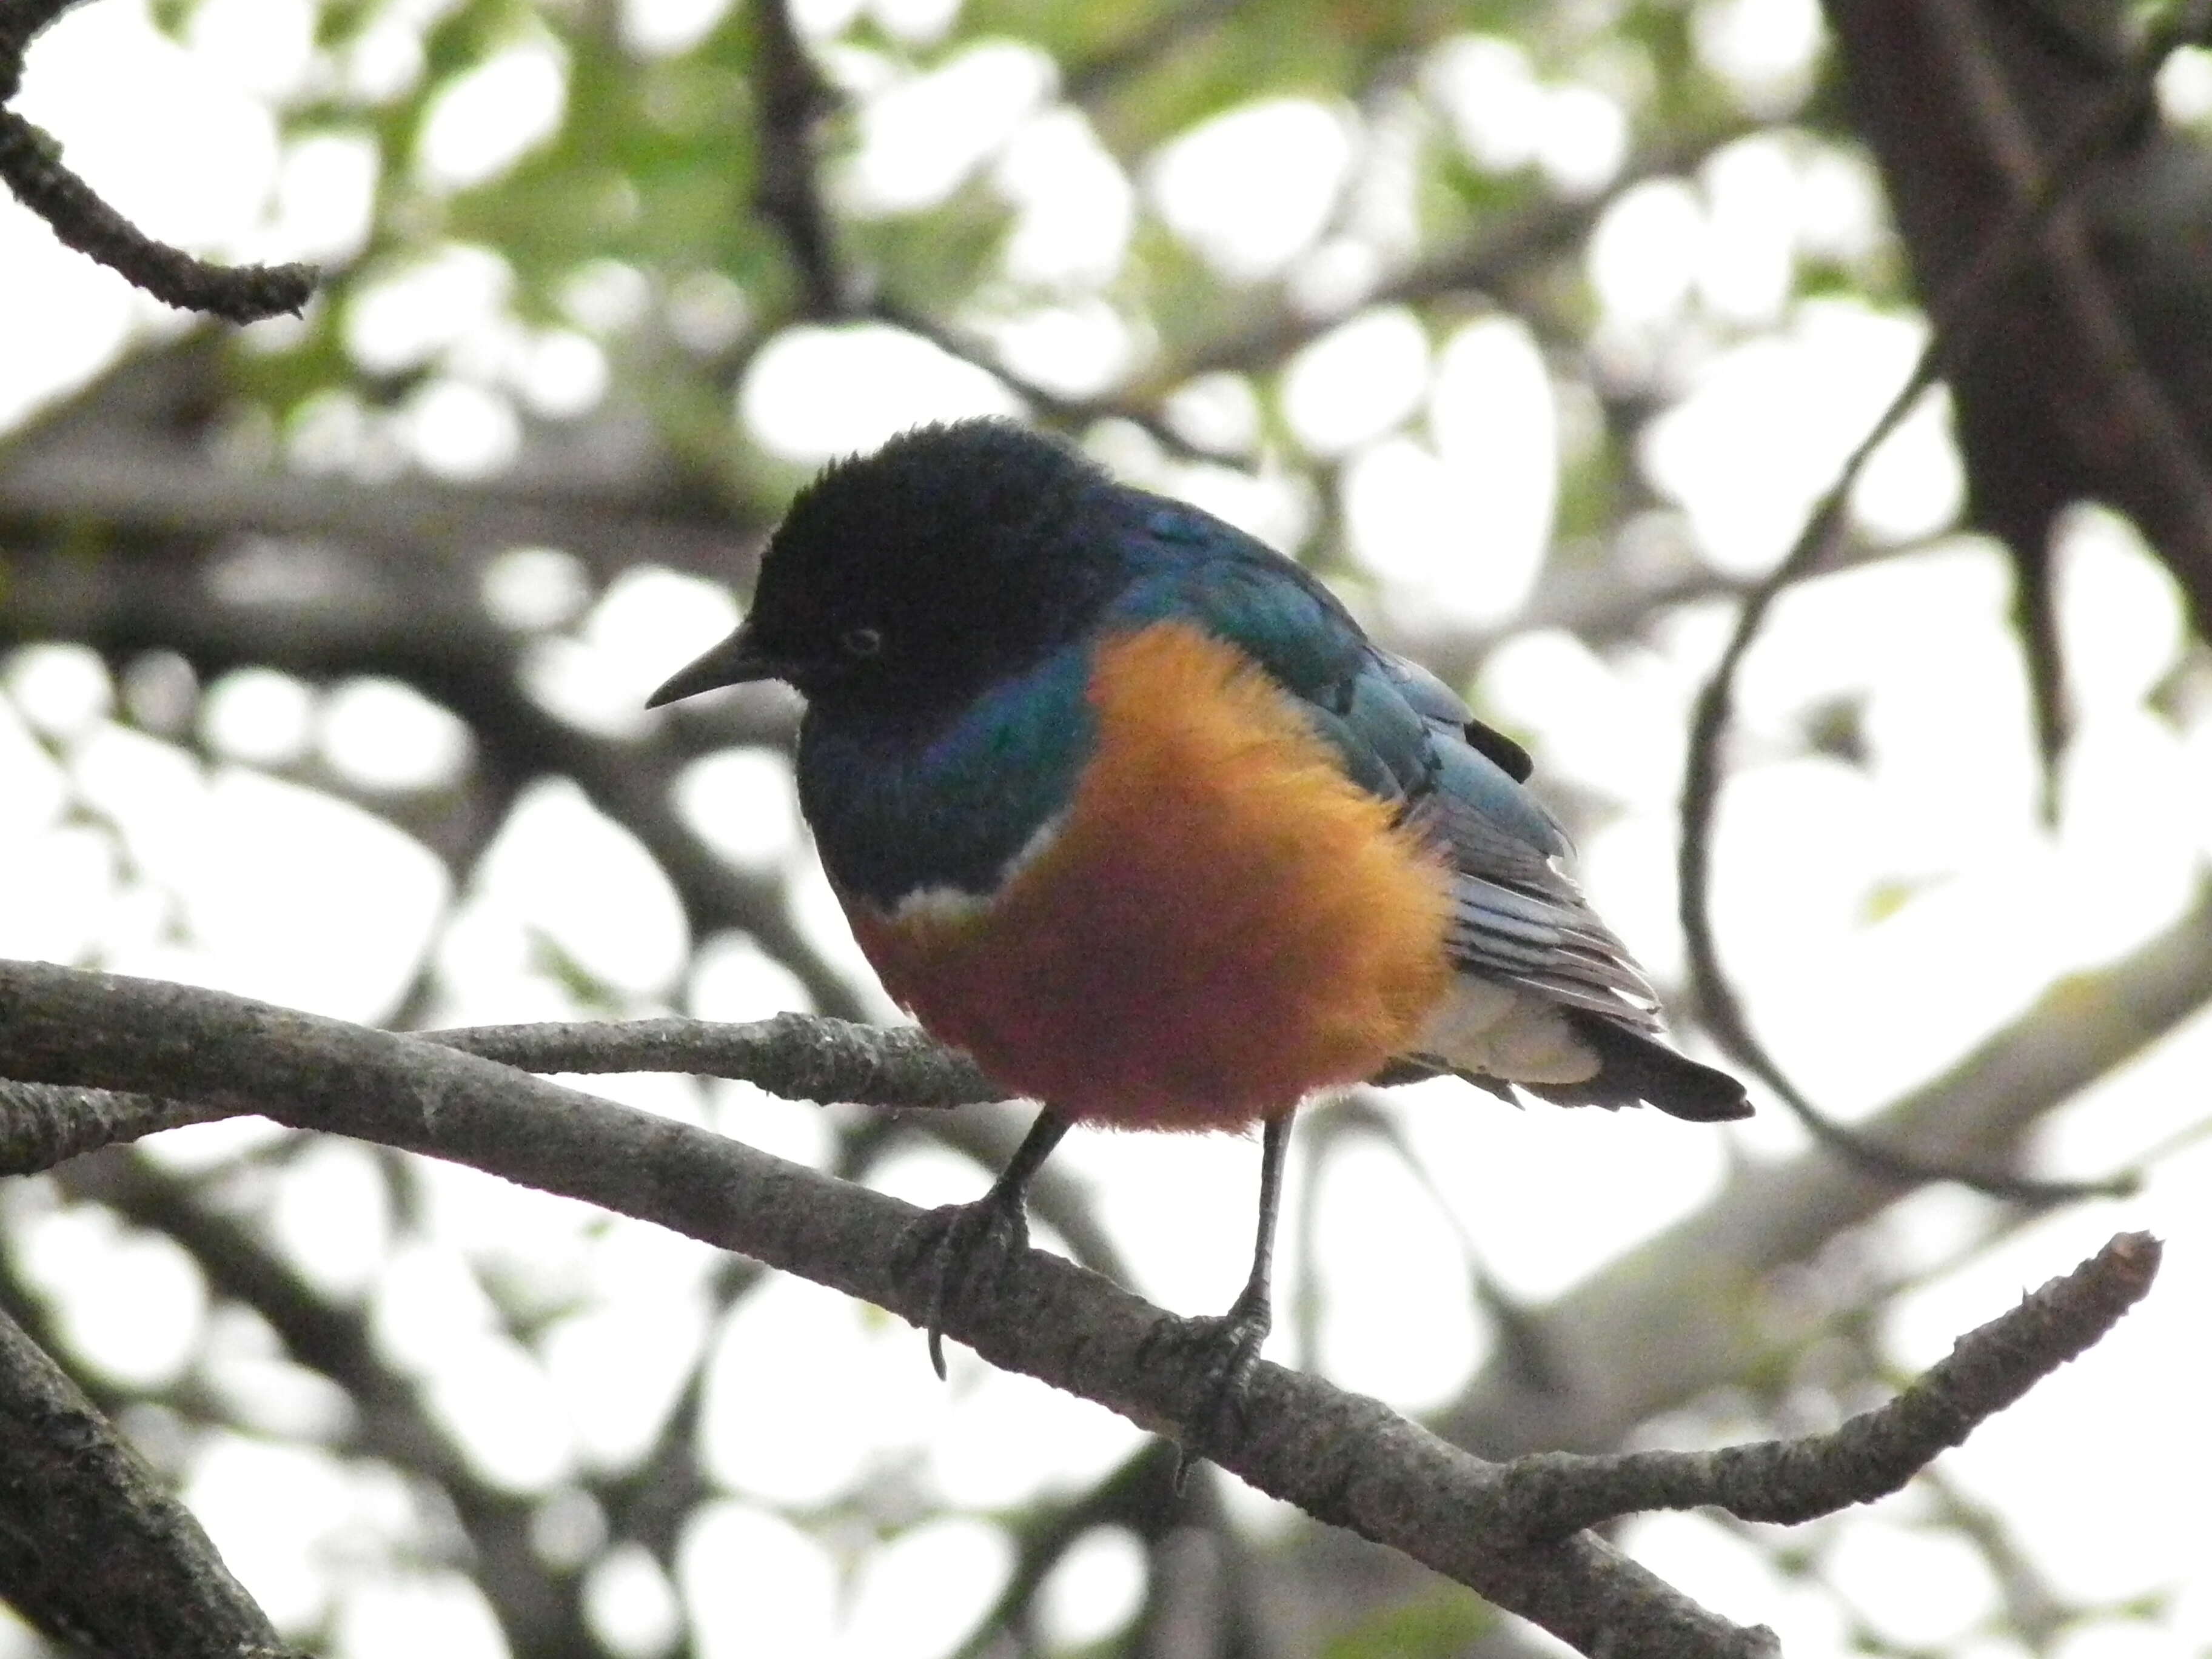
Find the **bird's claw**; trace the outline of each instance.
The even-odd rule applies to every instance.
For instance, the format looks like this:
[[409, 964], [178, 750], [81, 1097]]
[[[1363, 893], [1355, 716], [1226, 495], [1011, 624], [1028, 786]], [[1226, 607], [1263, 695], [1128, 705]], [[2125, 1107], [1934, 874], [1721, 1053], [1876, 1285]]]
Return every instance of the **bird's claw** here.
[[979, 1200], [934, 1208], [912, 1225], [903, 1248], [916, 1268], [929, 1273], [930, 1291], [925, 1326], [931, 1364], [940, 1382], [948, 1376], [943, 1350], [942, 1316], [956, 1293], [981, 1273], [994, 1278], [1028, 1242], [1026, 1219], [1018, 1196], [1010, 1204], [990, 1194]]
[[1192, 1465], [1208, 1449], [1239, 1436], [1246, 1389], [1257, 1366], [1262, 1346], [1273, 1326], [1267, 1292], [1249, 1285], [1224, 1315], [1176, 1321], [1175, 1336], [1177, 1346], [1200, 1350], [1204, 1368], [1199, 1408], [1191, 1417], [1174, 1474], [1174, 1488], [1180, 1493]]

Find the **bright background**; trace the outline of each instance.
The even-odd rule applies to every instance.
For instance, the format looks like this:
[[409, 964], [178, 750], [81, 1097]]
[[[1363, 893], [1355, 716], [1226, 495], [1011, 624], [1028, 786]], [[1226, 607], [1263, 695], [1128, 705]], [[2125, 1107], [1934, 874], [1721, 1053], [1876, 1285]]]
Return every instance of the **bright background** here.
[[[941, 0], [802, 0], [797, 21], [849, 106], [828, 129], [827, 188], [851, 258], [897, 304], [941, 319], [964, 356], [884, 321], [802, 321], [770, 230], [747, 213], [749, 20], [708, 0], [505, 3], [88, 0], [36, 44], [19, 106], [149, 232], [222, 257], [330, 260], [342, 276], [306, 318], [245, 331], [191, 453], [211, 477], [324, 478], [336, 499], [521, 495], [573, 465], [595, 511], [673, 469], [727, 528], [710, 558], [654, 562], [490, 535], [451, 559], [534, 709], [606, 752], [660, 755], [679, 823], [775, 921], [701, 936], [681, 884], [599, 790], [550, 776], [483, 793], [496, 739], [407, 669], [222, 660], [9, 624], [0, 690], [0, 952], [190, 981], [370, 1023], [890, 1010], [857, 956], [798, 822], [779, 694], [650, 717], [644, 691], [736, 620], [750, 538], [813, 465], [925, 418], [1079, 407], [1078, 434], [1127, 478], [1194, 500], [1319, 565], [1383, 637], [1433, 659], [1534, 753], [1595, 902], [1670, 989], [1683, 978], [1671, 873], [1687, 708], [1727, 635], [1734, 587], [1770, 568], [1923, 342], [1871, 167], [1816, 100], [1823, 38], [1813, 0], [1481, 10], [1481, 32], [1393, 14], [1374, 39], [1304, 6], [1196, 30], [1099, 88], [1073, 70], [1133, 26]], [[365, 1146], [231, 1122], [0, 1189], [9, 1290], [182, 1488], [245, 1583], [288, 1633], [343, 1656], [508, 1650], [464, 1541], [470, 1491], [526, 1512], [532, 1550], [605, 1652], [938, 1659], [977, 1632], [1043, 1506], [1079, 1501], [1142, 1448], [1127, 1423], [963, 1354], [941, 1387], [902, 1323], [625, 1219]], [[2125, 957], [2186, 911], [2212, 856], [2212, 667], [2164, 573], [2122, 519], [2084, 507], [2064, 526], [2059, 591], [2079, 727], [2045, 825], [2001, 553], [1958, 526], [1964, 480], [1939, 396], [1881, 449], [1853, 499], [1853, 564], [1786, 596], [1747, 665], [1717, 844], [1718, 934], [1754, 1024], [1817, 1100], [1856, 1120], [1941, 1071], [2066, 975]], [[1860, 1651], [2110, 1659], [2212, 1651], [2203, 1394], [2212, 1020], [2201, 1016], [2047, 1120], [2029, 1155], [2039, 1173], [2099, 1176], [2158, 1149], [2142, 1195], [2025, 1219], [1953, 1188], [1918, 1193], [1771, 1286], [1785, 1359], [1633, 1431], [1635, 1443], [1684, 1444], [1831, 1424], [2125, 1226], [2170, 1242], [2157, 1291], [2115, 1334], [1895, 1500], [1792, 1533], [1675, 1515], [1628, 1524], [1626, 1547], [1725, 1614], [1776, 1626], [1792, 1659]], [[1498, 1303], [1544, 1305], [1806, 1137], [1778, 1106], [1720, 1131], [1641, 1114], [1518, 1112], [1443, 1082], [1382, 1098], [1398, 1136], [1309, 1134], [1291, 1176], [1292, 1240], [1271, 1353], [1418, 1413], [1441, 1410], [1498, 1352], [1499, 1322], [1468, 1290], [1472, 1259]], [[1078, 1134], [1054, 1161], [1080, 1179], [1138, 1291], [1182, 1312], [1218, 1310], [1242, 1280], [1258, 1158], [1250, 1142]], [[0, 422], [25, 434], [131, 355], [180, 351], [180, 321], [0, 202]], [[727, 1085], [657, 1077], [586, 1085], [932, 1203], [979, 1193], [987, 1175], [959, 1145]], [[1121, 1651], [1158, 1625], [1170, 1545], [1103, 1522], [1059, 1558], [1028, 1615], [1037, 1652]], [[146, 1192], [175, 1193], [286, 1267], [309, 1303], [358, 1316], [396, 1400], [354, 1400], [211, 1271], [204, 1237], [152, 1224]], [[1406, 1578], [1399, 1613], [1347, 1600], [1279, 1621], [1271, 1653], [1462, 1653], [1486, 1638], [1471, 1597]], [[1370, 298], [1419, 255], [1539, 207], [1580, 216], [1565, 256], [1402, 303]], [[192, 545], [211, 605], [310, 603], [315, 538], [239, 526]], [[1328, 1582], [1294, 1515], [1223, 1479], [1242, 1547]], [[679, 1513], [632, 1529], [623, 1483], [664, 1456], [672, 1423], [693, 1437]], [[453, 1460], [444, 1484], [363, 1438], [372, 1410], [417, 1411]], [[1194, 347], [1260, 320], [1314, 337], [1186, 374]], [[2168, 69], [2169, 119], [2212, 109], [2212, 56]]]

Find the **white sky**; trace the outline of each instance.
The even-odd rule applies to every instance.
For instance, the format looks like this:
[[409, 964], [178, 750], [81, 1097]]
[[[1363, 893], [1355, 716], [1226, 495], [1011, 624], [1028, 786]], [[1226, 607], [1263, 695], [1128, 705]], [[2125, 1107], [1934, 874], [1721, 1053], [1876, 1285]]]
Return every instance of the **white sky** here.
[[[386, 1267], [395, 1233], [368, 1153], [332, 1142], [268, 1174], [268, 1222], [285, 1255], [333, 1296], [371, 1296], [380, 1340], [490, 1478], [584, 1540], [569, 1486], [650, 1436], [699, 1354], [710, 1366], [708, 1468], [722, 1495], [688, 1533], [675, 1583], [635, 1554], [608, 1558], [589, 1579], [593, 1616], [618, 1651], [648, 1655], [691, 1609], [708, 1650], [933, 1659], [989, 1603], [1009, 1567], [1003, 1534], [973, 1515], [1093, 1480], [1137, 1443], [1100, 1410], [957, 1355], [952, 1386], [928, 1375], [918, 1337], [872, 1310], [781, 1280], [711, 1322], [708, 1251], [626, 1220], [434, 1167], [427, 1224]], [[1816, 1097], [1856, 1115], [1938, 1070], [2063, 975], [2114, 958], [2170, 921], [2212, 857], [2212, 719], [2177, 730], [2143, 698], [2179, 659], [2172, 585], [2121, 524], [2085, 514], [2070, 526], [2061, 600], [2081, 718], [2055, 835], [2035, 819], [2024, 694], [1998, 557], [1965, 538], [1894, 564], [1809, 583], [1778, 605], [1741, 685], [1741, 756], [1720, 812], [1717, 914], [1754, 1020]], [[421, 846], [377, 817], [265, 770], [313, 763], [367, 791], [405, 793], [453, 775], [466, 733], [411, 691], [359, 679], [322, 690], [246, 670], [210, 689], [199, 734], [218, 760], [117, 723], [106, 678], [65, 647], [18, 652], [0, 668], [0, 951], [219, 985], [341, 1016], [387, 1016], [427, 952], [446, 991], [441, 1018], [556, 1018], [580, 1007], [551, 960], [565, 957], [618, 999], [623, 1011], [749, 1018], [805, 1004], [798, 982], [747, 940], [689, 939], [673, 893], [641, 847], [567, 785], [520, 801], [465, 893]], [[1606, 214], [1589, 266], [1601, 349], [1626, 371], [1663, 374], [1685, 393], [1640, 458], [1683, 514], [1699, 557], [1732, 575], [1765, 568], [1922, 337], [1918, 324], [1839, 301], [1790, 300], [1795, 260], [1862, 252], [1881, 232], [1862, 166], [1778, 137], [1629, 192]], [[1295, 97], [1232, 110], [1125, 173], [1077, 115], [1038, 53], [1003, 41], [957, 51], [925, 74], [844, 48], [837, 74], [870, 94], [841, 191], [854, 211], [912, 212], [982, 178], [1016, 209], [1007, 283], [1027, 297], [975, 322], [1047, 384], [1103, 386], [1143, 348], [1107, 292], [1141, 211], [1152, 211], [1227, 280], [1335, 293], [1347, 264], [1330, 226], [1364, 127], [1350, 110]], [[1555, 1294], [1712, 1194], [1734, 1158], [1793, 1152], [1804, 1137], [1771, 1108], [1741, 1131], [1688, 1128], [1651, 1114], [1511, 1112], [1455, 1085], [1401, 1091], [1389, 1108], [1437, 1176], [1448, 1216], [1379, 1148], [1353, 1146], [1330, 1165], [1319, 1214], [1319, 1266], [1331, 1294], [1310, 1364], [1409, 1409], [1450, 1396], [1488, 1351], [1467, 1306], [1455, 1227], [1513, 1294]], [[2113, 1337], [1945, 1462], [1965, 1488], [1998, 1504], [2063, 1588], [2094, 1598], [2148, 1592], [2200, 1573], [2202, 1224], [2212, 1154], [2200, 1146], [2160, 1166], [2144, 1194], [2023, 1228], [1894, 1307], [1885, 1350], [1900, 1367], [1936, 1357], [2110, 1231], [2147, 1225], [2175, 1243], [2151, 1303]], [[330, 83], [372, 101], [410, 82], [428, 8], [399, 5], [345, 62], [325, 62], [298, 0], [210, 0], [185, 46], [153, 33], [141, 0], [97, 0], [58, 24], [33, 52], [22, 108], [126, 212], [191, 247], [262, 258], [357, 246], [374, 153], [343, 133], [279, 148], [270, 99]], [[1342, 459], [1341, 504], [1354, 556], [1398, 620], [1509, 618], [1538, 574], [1574, 441], [1541, 348], [1520, 322], [1477, 317], [1432, 336], [1408, 313], [1353, 302], [1285, 380], [1284, 416], [1310, 452]], [[405, 464], [482, 477], [514, 453], [519, 411], [589, 407], [606, 382], [603, 341], [656, 301], [641, 273], [603, 262], [568, 295], [570, 326], [526, 328], [509, 312], [511, 277], [493, 250], [450, 246], [381, 274], [351, 301], [346, 337], [364, 367], [436, 371], [396, 417], [341, 399], [288, 435], [299, 464], [372, 475]], [[1533, 739], [1544, 776], [1617, 804], [1578, 866], [1600, 908], [1663, 975], [1679, 973], [1671, 857], [1688, 700], [1717, 653], [1728, 617], [1716, 607], [1600, 659], [1564, 635], [1528, 635], [1490, 660], [1478, 689], [1490, 710]], [[311, 1444], [215, 1436], [187, 1493], [255, 1594], [295, 1628], [337, 1609], [337, 1650], [494, 1655], [498, 1638], [475, 1594], [451, 1574], [394, 1565], [408, 1498], [386, 1473]], [[82, 1353], [120, 1379], [157, 1385], [190, 1365], [262, 1413], [271, 1435], [327, 1433], [334, 1404], [280, 1364], [252, 1322], [213, 1322], [196, 1270], [167, 1243], [10, 1191], [29, 1279], [57, 1299]], [[564, 718], [609, 734], [645, 728], [644, 690], [737, 613], [730, 596], [691, 579], [643, 569], [595, 595], [558, 549], [512, 550], [487, 577], [487, 603], [549, 634], [529, 683]], [[804, 466], [920, 420], [1018, 411], [1000, 382], [908, 335], [875, 325], [789, 328], [765, 346], [732, 412], [770, 453]], [[1077, 1135], [1060, 1160], [1091, 1182], [1139, 1290], [1189, 1312], [1222, 1306], [1241, 1279], [1257, 1153], [1231, 1140]], [[1594, 88], [1545, 82], [1517, 47], [1463, 39], [1437, 52], [1422, 82], [1480, 164], [1595, 189], [1618, 167], [1620, 106]], [[0, 252], [15, 315], [0, 426], [98, 371], [159, 309], [0, 203]], [[1838, 1532], [1825, 1570], [1887, 1638], [1906, 1644], [1963, 1642], [1992, 1602], [1979, 1570], [1920, 1528], [1924, 1501], [1894, 1499], [1877, 1522]], [[567, 69], [549, 38], [526, 36], [445, 94], [410, 167], [437, 188], [495, 175], [559, 118]], [[697, 763], [679, 796], [711, 844], [754, 870], [790, 866], [798, 923], [836, 960], [855, 957], [796, 822], [787, 763], [736, 750]], [[2044, 1156], [2054, 1172], [2099, 1174], [2201, 1117], [2212, 1021], [2202, 1018], [2053, 1122]], [[1632, 1547], [1732, 1617], [1774, 1623], [1795, 1659], [1849, 1648], [1835, 1606], [1698, 1516], [1636, 1523]], [[1960, 467], [1938, 398], [1887, 446], [1854, 500], [1867, 532], [1907, 540], [1955, 519]], [[1719, 0], [1698, 10], [1708, 58], [1753, 95], [1787, 101], [1818, 19], [1810, 0]], [[829, 1146], [823, 1116], [738, 1088], [618, 1079], [607, 1091], [819, 1164]], [[1177, 467], [1127, 432], [1101, 447], [1147, 483], [1180, 489], [1286, 544], [1316, 518], [1280, 477]], [[1141, 1588], [1134, 1540], [1111, 1530], [1085, 1540], [1044, 1598], [1048, 1631], [1070, 1644], [1110, 1634]], [[951, 1515], [868, 1550], [793, 1523], [900, 1466]], [[1875, 1230], [1907, 1258], [1933, 1264], [1976, 1212], [1955, 1194], [1920, 1198]], [[1871, 755], [1865, 769], [1790, 756], [1807, 710], [1859, 700]], [[632, 0], [624, 38], [647, 53], [681, 51], [720, 15], [708, 0]], [[942, 1152], [902, 1152], [884, 1169], [886, 1188], [927, 1202], [973, 1195], [982, 1177]], [[271, 1133], [253, 1125], [189, 1130], [155, 1146], [179, 1168], [210, 1169]], [[501, 1333], [478, 1280], [565, 1312], [527, 1347]], [[953, 13], [936, 0], [881, 0], [872, 14], [897, 40], [936, 38]], [[2186, 1598], [2155, 1641], [2212, 1644], [2212, 1595]], [[1249, 388], [1216, 386], [1193, 417], [1250, 427]], [[2082, 1636], [2065, 1659], [2125, 1659], [2132, 1637]], [[818, 37], [859, 9], [823, 3], [804, 21]], [[2171, 77], [2178, 101], [2212, 75], [2189, 59]]]

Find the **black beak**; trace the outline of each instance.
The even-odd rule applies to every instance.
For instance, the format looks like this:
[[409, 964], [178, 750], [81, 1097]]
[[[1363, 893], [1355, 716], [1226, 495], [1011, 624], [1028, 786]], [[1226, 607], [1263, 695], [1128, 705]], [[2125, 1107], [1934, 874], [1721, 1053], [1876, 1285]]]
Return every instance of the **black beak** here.
[[646, 700], [648, 709], [712, 689], [786, 677], [786, 667], [759, 652], [746, 627], [743, 626], [665, 682]]

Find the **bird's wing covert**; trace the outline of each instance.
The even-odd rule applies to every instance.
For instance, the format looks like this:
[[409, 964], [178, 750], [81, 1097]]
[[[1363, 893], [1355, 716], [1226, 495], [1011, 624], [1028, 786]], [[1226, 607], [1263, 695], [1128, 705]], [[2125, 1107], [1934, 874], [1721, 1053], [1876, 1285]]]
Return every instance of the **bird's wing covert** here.
[[1449, 850], [1455, 873], [1449, 945], [1462, 969], [1525, 986], [1556, 1001], [1601, 1014], [1638, 1030], [1657, 1030], [1655, 994], [1622, 945], [1554, 860], [1571, 851], [1560, 825], [1522, 783], [1529, 764], [1524, 750], [1479, 722], [1454, 692], [1427, 670], [1376, 647], [1337, 599], [1304, 568], [1218, 521], [1169, 504], [1152, 510], [1146, 528], [1178, 556], [1134, 589], [1125, 611], [1133, 620], [1190, 619], [1238, 647], [1301, 702], [1358, 784], [1400, 806], [1404, 821]]

